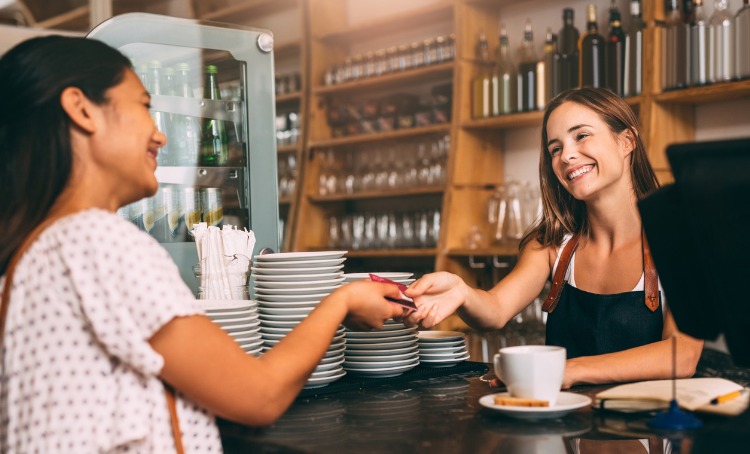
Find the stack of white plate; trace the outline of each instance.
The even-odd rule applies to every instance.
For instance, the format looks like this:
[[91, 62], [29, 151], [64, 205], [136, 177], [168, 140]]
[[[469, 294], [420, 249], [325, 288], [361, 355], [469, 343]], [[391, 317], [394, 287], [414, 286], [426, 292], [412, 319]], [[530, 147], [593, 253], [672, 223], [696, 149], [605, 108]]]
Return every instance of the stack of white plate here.
[[464, 333], [453, 331], [420, 331], [418, 334], [419, 358], [421, 364], [428, 367], [449, 367], [461, 362], [469, 359], [469, 354]]
[[260, 324], [256, 301], [249, 300], [198, 300], [203, 309], [208, 317], [230, 335], [240, 346], [247, 353], [258, 357], [262, 351], [263, 341], [259, 330]]
[[[344, 280], [342, 269], [345, 258], [346, 251], [322, 251], [314, 252], [282, 253], [259, 255], [254, 258], [254, 265], [251, 269], [254, 282], [254, 291], [258, 306], [260, 328], [263, 344], [263, 351], [270, 349], [301, 322], [317, 305], [320, 301], [340, 286]], [[345, 375], [342, 365], [344, 358], [344, 330], [343, 325], [337, 332], [326, 354], [306, 384], [305, 388], [312, 388], [324, 386], [337, 380]]]
[[403, 323], [390, 320], [385, 323], [383, 328], [367, 332], [362, 332], [346, 330], [346, 341], [344, 369], [351, 374], [362, 376], [383, 378], [397, 376], [417, 366], [419, 362], [417, 343], [417, 331], [413, 328], [406, 328]]

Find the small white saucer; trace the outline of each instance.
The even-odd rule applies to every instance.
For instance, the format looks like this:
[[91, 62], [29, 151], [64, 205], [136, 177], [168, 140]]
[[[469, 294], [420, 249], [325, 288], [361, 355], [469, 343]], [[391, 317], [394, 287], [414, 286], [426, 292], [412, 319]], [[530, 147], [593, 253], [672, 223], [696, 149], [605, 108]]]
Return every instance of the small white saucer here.
[[529, 407], [496, 405], [494, 402], [494, 396], [501, 396], [505, 397], [509, 396], [509, 392], [502, 392], [483, 396], [479, 400], [480, 405], [492, 410], [499, 412], [510, 417], [533, 420], [538, 419], [551, 419], [561, 417], [575, 410], [592, 404], [592, 399], [585, 395], [567, 392], [560, 392], [556, 404], [550, 407]]

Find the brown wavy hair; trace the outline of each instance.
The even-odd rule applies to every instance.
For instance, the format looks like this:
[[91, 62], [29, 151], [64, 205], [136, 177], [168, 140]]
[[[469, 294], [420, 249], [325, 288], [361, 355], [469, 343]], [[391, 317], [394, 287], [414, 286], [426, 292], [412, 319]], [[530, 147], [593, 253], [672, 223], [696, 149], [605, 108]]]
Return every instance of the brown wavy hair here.
[[635, 141], [635, 147], [630, 156], [631, 181], [638, 201], [659, 187], [656, 176], [648, 160], [642, 140], [638, 130], [638, 122], [635, 113], [623, 99], [608, 89], [586, 87], [565, 91], [554, 98], [546, 108], [541, 129], [541, 150], [539, 164], [540, 187], [542, 199], [542, 215], [527, 232], [520, 243], [521, 248], [534, 238], [544, 247], [561, 245], [565, 235], [580, 232], [584, 235], [589, 235], [590, 229], [585, 203], [574, 198], [559, 181], [552, 168], [552, 158], [547, 149], [547, 125], [549, 117], [554, 110], [566, 102], [573, 102], [592, 110], [605, 122], [612, 133], [617, 134], [627, 130], [631, 132]]

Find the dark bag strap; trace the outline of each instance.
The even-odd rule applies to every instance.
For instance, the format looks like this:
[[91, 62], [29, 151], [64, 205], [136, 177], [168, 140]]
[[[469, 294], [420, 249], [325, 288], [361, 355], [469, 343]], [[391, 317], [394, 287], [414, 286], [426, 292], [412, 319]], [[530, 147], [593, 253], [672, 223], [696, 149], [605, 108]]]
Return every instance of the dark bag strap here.
[[[16, 250], [10, 260], [6, 270], [2, 296], [0, 303], [0, 352], [2, 351], [4, 342], [4, 331], [6, 319], [10, 302], [10, 294], [12, 287], [12, 282], [15, 269], [22, 256], [30, 246], [46, 228], [61, 217], [62, 215], [51, 216], [45, 220], [30, 233]], [[171, 426], [177, 454], [184, 454], [184, 450], [178, 418], [174, 393], [172, 389], [164, 382], [166, 398], [170, 416]]]
[[[562, 252], [555, 272], [552, 281], [552, 286], [550, 292], [544, 302], [542, 309], [546, 312], [551, 313], [555, 308], [559, 300], [564, 285], [567, 281], [564, 277], [580, 239], [580, 233], [576, 233], [568, 242]], [[644, 233], [642, 237], [643, 262], [644, 276], [645, 304], [653, 313], [660, 305], [659, 299], [658, 276], [646, 238]]]

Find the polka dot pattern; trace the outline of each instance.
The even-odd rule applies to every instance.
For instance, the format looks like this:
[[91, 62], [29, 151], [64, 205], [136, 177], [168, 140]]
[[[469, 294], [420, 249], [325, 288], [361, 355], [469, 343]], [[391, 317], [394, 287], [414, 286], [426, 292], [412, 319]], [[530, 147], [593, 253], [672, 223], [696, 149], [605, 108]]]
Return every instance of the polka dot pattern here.
[[[164, 359], [151, 347], [147, 340], [172, 318], [201, 312], [166, 251], [152, 238], [118, 216], [102, 210], [88, 210], [64, 218], [47, 228], [24, 255], [15, 272], [0, 368], [0, 453], [93, 452], [166, 453], [175, 451], [163, 385], [158, 377]], [[177, 406], [185, 449], [187, 453], [217, 453], [222, 451], [218, 430], [213, 416], [178, 394]]]

